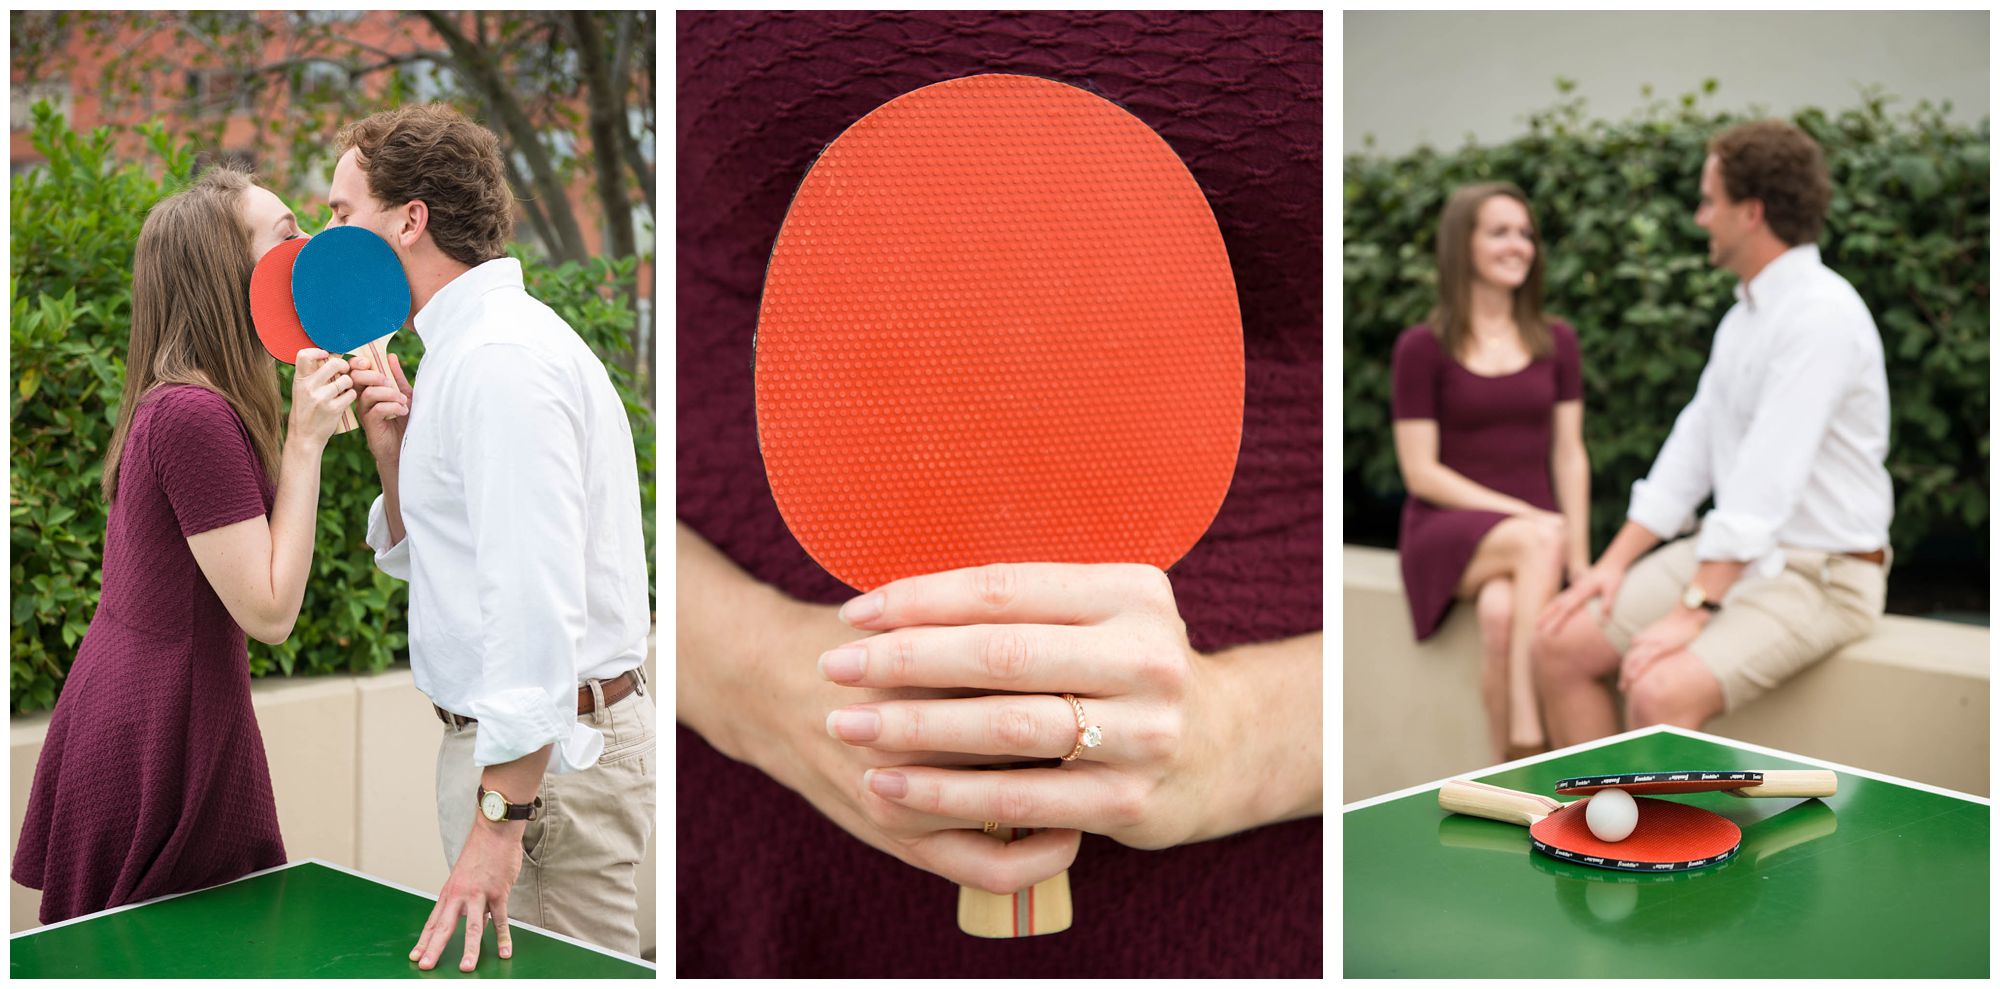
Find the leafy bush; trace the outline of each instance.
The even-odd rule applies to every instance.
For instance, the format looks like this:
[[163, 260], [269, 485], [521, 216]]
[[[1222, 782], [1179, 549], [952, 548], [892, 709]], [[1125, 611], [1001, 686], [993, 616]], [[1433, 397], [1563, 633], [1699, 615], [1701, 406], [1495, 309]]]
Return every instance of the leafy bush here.
[[[78, 136], [44, 104], [36, 105], [32, 139], [48, 164], [13, 179], [11, 223], [12, 483], [11, 498], [11, 700], [16, 713], [49, 709], [97, 605], [108, 507], [99, 492], [103, 455], [119, 410], [129, 325], [133, 247], [150, 206], [190, 177], [196, 163], [192, 147], [174, 142], [159, 126], [140, 128], [158, 161], [156, 178], [145, 164], [113, 162], [109, 127]], [[300, 618], [290, 639], [278, 646], [249, 642], [251, 675], [380, 670], [406, 657], [407, 586], [376, 570], [364, 540], [368, 505], [380, 490], [371, 458], [358, 433], [334, 437], [324, 457], [314, 560]], [[637, 269], [633, 259], [596, 260], [586, 265], [524, 263], [528, 290], [564, 317], [603, 358], [631, 417], [640, 472], [649, 575], [653, 557], [656, 441], [652, 414], [610, 354], [628, 349], [635, 315], [621, 300]], [[423, 346], [412, 331], [397, 336], [394, 348], [412, 374], [418, 374]], [[291, 369], [280, 366], [280, 385], [289, 396]]]
[[[1547, 258], [1546, 308], [1576, 326], [1583, 351], [1586, 438], [1592, 461], [1593, 539], [1600, 550], [1623, 520], [1632, 482], [1648, 471], [1680, 408], [1691, 398], [1716, 327], [1733, 300], [1734, 275], [1707, 264], [1706, 237], [1693, 221], [1707, 139], [1743, 116], [1707, 111], [1692, 93], [1671, 104], [1660, 100], [1624, 121], [1586, 120], [1581, 98], [1568, 97], [1531, 117], [1528, 134], [1505, 144], [1442, 153], [1426, 148], [1394, 159], [1354, 154], [1346, 157], [1343, 327], [1345, 516], [1349, 541], [1392, 545], [1400, 486], [1389, 417], [1390, 358], [1396, 334], [1425, 316], [1435, 297], [1435, 231], [1444, 200], [1459, 184], [1504, 179], [1522, 186], [1533, 205]], [[1944, 109], [1927, 103], [1893, 117], [1880, 93], [1867, 93], [1860, 106], [1834, 114], [1809, 108], [1791, 118], [1823, 145], [1835, 193], [1821, 244], [1824, 261], [1851, 282], [1869, 306], [1883, 338], [1892, 403], [1890, 469], [1897, 495], [1892, 541], [1906, 560], [1919, 550], [1958, 552], [1988, 545], [1988, 339], [1989, 243], [1988, 121], [1971, 128], [1947, 123]]]

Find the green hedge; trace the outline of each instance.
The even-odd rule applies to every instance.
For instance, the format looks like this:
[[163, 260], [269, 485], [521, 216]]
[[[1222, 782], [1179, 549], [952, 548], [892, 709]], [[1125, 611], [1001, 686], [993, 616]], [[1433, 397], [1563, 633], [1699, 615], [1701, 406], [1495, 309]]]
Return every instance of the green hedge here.
[[[1592, 461], [1593, 539], [1600, 551], [1623, 519], [1633, 481], [1646, 473], [1681, 407], [1691, 398], [1716, 327], [1733, 299], [1734, 276], [1706, 263], [1706, 237], [1693, 221], [1707, 139], [1744, 116], [1705, 110], [1703, 97], [1691, 94], [1615, 122], [1587, 119], [1581, 98], [1569, 97], [1530, 117], [1528, 134], [1505, 144], [1446, 152], [1424, 149], [1399, 157], [1347, 155], [1344, 173], [1343, 331], [1345, 516], [1348, 542], [1393, 545], [1395, 504], [1402, 497], [1389, 416], [1390, 356], [1398, 332], [1423, 318], [1435, 298], [1435, 232], [1444, 199], [1459, 184], [1508, 179], [1524, 188], [1533, 205], [1547, 255], [1546, 308], [1576, 325], [1584, 355], [1586, 438]], [[1887, 97], [1868, 92], [1860, 106], [1835, 113], [1808, 108], [1791, 119], [1822, 143], [1836, 193], [1820, 243], [1826, 263], [1849, 280], [1868, 304], [1883, 338], [1892, 403], [1891, 471], [1897, 496], [1892, 541], [1906, 560], [1916, 551], [1983, 555], [1988, 542], [1988, 339], [1989, 243], [1988, 121], [1972, 129], [1946, 122], [1947, 105], [1891, 114]]]
[[[10, 494], [12, 611], [10, 696], [15, 713], [50, 709], [98, 600], [107, 509], [99, 491], [103, 449], [115, 424], [123, 380], [133, 249], [148, 208], [190, 176], [196, 163], [192, 148], [175, 142], [159, 127], [140, 128], [158, 161], [145, 164], [113, 161], [110, 129], [79, 136], [45, 105], [36, 105], [32, 140], [48, 165], [13, 178], [11, 212], [12, 481]], [[357, 432], [333, 438], [325, 455], [313, 570], [295, 632], [280, 646], [249, 642], [252, 676], [379, 670], [406, 658], [407, 586], [377, 571], [364, 541], [367, 507], [379, 490], [371, 458]], [[618, 290], [636, 276], [634, 259], [556, 266], [524, 264], [529, 292], [556, 310], [603, 357], [628, 348], [635, 317]], [[653, 563], [656, 441], [653, 416], [614, 361], [606, 361], [632, 421], [640, 471], [649, 575]], [[418, 372], [423, 348], [414, 333], [399, 334], [395, 348], [413, 374]], [[289, 396], [290, 368], [281, 368], [281, 385]]]

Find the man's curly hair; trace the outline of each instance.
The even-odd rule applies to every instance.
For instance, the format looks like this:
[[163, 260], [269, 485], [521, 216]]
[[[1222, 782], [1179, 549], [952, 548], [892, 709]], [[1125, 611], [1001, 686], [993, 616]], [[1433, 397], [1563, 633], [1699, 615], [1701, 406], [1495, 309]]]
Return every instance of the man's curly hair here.
[[338, 154], [355, 147], [370, 192], [377, 200], [395, 206], [421, 199], [429, 209], [428, 231], [444, 254], [470, 266], [504, 256], [514, 225], [514, 198], [506, 182], [497, 136], [447, 104], [433, 103], [380, 112], [346, 126], [337, 137]]
[[1817, 242], [1833, 192], [1820, 146], [1800, 128], [1781, 120], [1762, 120], [1735, 125], [1710, 140], [1707, 150], [1718, 158], [1723, 185], [1730, 200], [1759, 199], [1764, 205], [1765, 219], [1775, 235], [1790, 247]]

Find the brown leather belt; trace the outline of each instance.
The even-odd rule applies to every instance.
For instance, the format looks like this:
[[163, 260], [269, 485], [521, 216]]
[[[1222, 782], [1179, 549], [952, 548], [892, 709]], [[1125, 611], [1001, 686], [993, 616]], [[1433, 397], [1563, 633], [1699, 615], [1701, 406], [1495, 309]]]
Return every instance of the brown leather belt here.
[[1887, 558], [1885, 549], [1878, 549], [1870, 552], [1847, 552], [1842, 555], [1878, 565], [1882, 565]]
[[[636, 669], [613, 679], [600, 681], [604, 700], [604, 706], [609, 707], [637, 690], [639, 675]], [[577, 712], [580, 717], [594, 712], [593, 700], [589, 685], [579, 686]], [[453, 714], [433, 704], [434, 711], [447, 726], [452, 726], [455, 719], [458, 724], [476, 723], [477, 719]]]

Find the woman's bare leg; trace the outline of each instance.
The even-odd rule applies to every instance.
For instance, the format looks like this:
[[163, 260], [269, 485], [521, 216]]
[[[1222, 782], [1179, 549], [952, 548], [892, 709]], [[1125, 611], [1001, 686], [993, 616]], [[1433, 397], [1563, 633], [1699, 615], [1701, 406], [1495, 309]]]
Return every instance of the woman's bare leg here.
[[1506, 741], [1510, 749], [1535, 750], [1545, 746], [1532, 663], [1534, 624], [1543, 606], [1555, 595], [1560, 577], [1564, 537], [1560, 517], [1516, 517], [1504, 520], [1485, 534], [1458, 587], [1460, 596], [1477, 600], [1478, 590], [1495, 577], [1509, 577], [1515, 608], [1508, 640], [1507, 700], [1508, 709]]
[[1509, 713], [1508, 660], [1515, 609], [1511, 578], [1502, 576], [1491, 579], [1478, 589], [1476, 602], [1481, 644], [1481, 696], [1488, 718], [1488, 734], [1492, 752], [1498, 761], [1508, 761], [1507, 726]]

